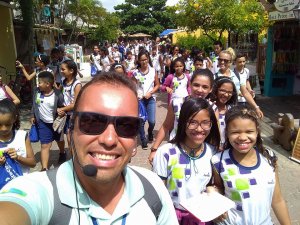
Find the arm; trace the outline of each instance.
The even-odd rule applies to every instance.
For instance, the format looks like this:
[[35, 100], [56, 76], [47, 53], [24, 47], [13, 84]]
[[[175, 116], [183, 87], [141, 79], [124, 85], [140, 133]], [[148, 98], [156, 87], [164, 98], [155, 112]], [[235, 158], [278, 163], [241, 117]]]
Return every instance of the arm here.
[[28, 74], [24, 66], [18, 61], [16, 62], [20, 65], [17, 67], [21, 68], [22, 71], [27, 80], [31, 80], [32, 79], [36, 76], [36, 72], [34, 72], [30, 74]]
[[160, 89], [163, 93], [164, 92], [168, 90], [166, 89], [171, 87], [172, 80], [173, 78], [173, 74], [169, 74], [162, 85], [161, 85]]
[[4, 87], [7, 93], [12, 99], [12, 100], [16, 106], [17, 105], [20, 104], [20, 100], [19, 99], [10, 88], [9, 86], [5, 85]]
[[153, 94], [158, 91], [158, 90], [160, 86], [160, 84], [157, 73], [155, 71], [154, 84], [154, 88], [149, 92], [145, 94], [147, 95], [143, 96], [147, 99], [149, 99], [152, 95]]
[[250, 105], [254, 108], [255, 108], [257, 115], [258, 113], [259, 118], [263, 118], [263, 113], [260, 109], [255, 102], [253, 98], [246, 88], [246, 85], [241, 85], [240, 89], [242, 94]]
[[[162, 125], [159, 130], [154, 143], [151, 148], [155, 150], [155, 149], [157, 150], [159, 146], [163, 141], [168, 133], [172, 130], [174, 123], [175, 117], [173, 109], [172, 104], [169, 104], [167, 114], [165, 119]], [[156, 152], [152, 150], [149, 155], [148, 159], [150, 163], [151, 165]]]
[[31, 225], [31, 222], [29, 216], [23, 207], [15, 203], [9, 202], [0, 202], [0, 208], [1, 208], [0, 212], [1, 224], [4, 225], [12, 225], [10, 224], [17, 225]]
[[281, 193], [279, 181], [278, 172], [276, 168], [275, 175], [276, 179], [274, 192], [273, 194], [272, 203], [272, 207], [275, 214], [280, 224], [288, 225], [292, 224], [291, 223], [287, 207], [284, 199]]

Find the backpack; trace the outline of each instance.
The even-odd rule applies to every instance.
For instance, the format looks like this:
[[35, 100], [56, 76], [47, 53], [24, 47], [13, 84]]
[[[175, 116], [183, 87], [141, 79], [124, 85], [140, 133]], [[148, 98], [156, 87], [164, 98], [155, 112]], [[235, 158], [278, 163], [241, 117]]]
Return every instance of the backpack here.
[[143, 102], [141, 101], [143, 100], [138, 100], [138, 104], [139, 110], [138, 109], [139, 114], [139, 118], [141, 118], [144, 122], [148, 120], [148, 116], [146, 108]]
[[[58, 168], [54, 168], [54, 169], [46, 171], [46, 173], [53, 187], [54, 209], [53, 214], [50, 220], [49, 225], [65, 225], [69, 224], [70, 218], [71, 218], [72, 208], [60, 202], [60, 199], [58, 193], [56, 182], [56, 176]], [[160, 214], [162, 208], [162, 204], [160, 199], [156, 191], [153, 186], [144, 176], [134, 169], [130, 168], [139, 178], [141, 181], [143, 185], [145, 194], [143, 198], [144, 198], [157, 220]]]

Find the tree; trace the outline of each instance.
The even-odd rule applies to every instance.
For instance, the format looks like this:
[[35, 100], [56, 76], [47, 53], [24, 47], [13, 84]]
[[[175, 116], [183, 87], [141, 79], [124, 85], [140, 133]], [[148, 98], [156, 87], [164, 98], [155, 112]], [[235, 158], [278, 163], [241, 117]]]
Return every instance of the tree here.
[[125, 3], [114, 7], [116, 11], [116, 15], [120, 18], [121, 22], [120, 26], [124, 33], [128, 33], [130, 34], [140, 32], [149, 34], [153, 36], [157, 35], [162, 31], [167, 28], [174, 28], [175, 24], [172, 21], [171, 12], [167, 10], [166, 4], [167, 0], [125, 0]]
[[245, 33], [249, 31], [260, 32], [263, 28], [267, 26], [268, 17], [261, 3], [256, 0], [188, 0], [184, 1], [180, 1], [177, 7], [178, 12], [176, 16], [176, 21], [178, 25], [192, 31], [201, 27], [206, 35], [213, 39], [212, 33], [218, 33], [218, 39], [220, 40], [224, 31], [239, 33]]

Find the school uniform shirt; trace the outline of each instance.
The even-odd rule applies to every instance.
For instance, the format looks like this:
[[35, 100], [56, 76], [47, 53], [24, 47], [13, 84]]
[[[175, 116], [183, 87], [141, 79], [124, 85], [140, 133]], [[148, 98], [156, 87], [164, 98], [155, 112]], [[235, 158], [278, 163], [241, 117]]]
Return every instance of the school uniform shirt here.
[[171, 140], [175, 137], [177, 132], [178, 122], [180, 114], [180, 111], [183, 104], [186, 98], [174, 98], [171, 102], [173, 110], [175, 116], [174, 121], [173, 128], [169, 136], [169, 140]]
[[38, 92], [36, 95], [36, 101], [39, 113], [39, 117], [43, 122], [48, 123], [53, 123], [54, 119], [53, 115], [56, 114], [52, 111], [56, 108], [55, 105], [55, 95], [54, 90], [50, 95], [46, 96], [41, 92]]
[[204, 142], [204, 150], [197, 159], [190, 159], [176, 144], [168, 143], [160, 147], [159, 147], [155, 155], [153, 163], [153, 171], [164, 180], [168, 181], [167, 182], [167, 188], [174, 204], [175, 208], [185, 210], [179, 203], [187, 199], [198, 195], [204, 191], [212, 176], [212, 169], [210, 161], [213, 155], [216, 151], [214, 147]]
[[[153, 90], [154, 86], [155, 77], [156, 73], [155, 69], [149, 65], [148, 66], [148, 72], [149, 73], [145, 74], [141, 72], [137, 69], [133, 72], [133, 75], [138, 82], [138, 93], [140, 93], [140, 95], [144, 96], [149, 92]], [[156, 98], [156, 95], [154, 94], [153, 93], [152, 97]]]
[[[81, 85], [81, 84], [80, 80], [75, 79], [72, 84], [66, 84], [66, 82], [63, 82], [63, 90], [64, 102], [64, 106], [67, 106], [73, 103], [74, 103], [75, 95], [75, 87], [78, 85], [82, 86]], [[72, 112], [67, 112], [68, 115], [72, 114], [70, 113]]]
[[5, 86], [7, 85], [1, 85], [0, 88], [0, 100], [6, 99], [7, 97], [7, 93], [5, 89]]
[[104, 71], [107, 72], [110, 70], [110, 61], [108, 56], [104, 56], [106, 57], [101, 57], [101, 59], [100, 60]]
[[[72, 208], [70, 221], [67, 225], [79, 225], [78, 217], [79, 218], [77, 207], [79, 207], [80, 219], [80, 224], [85, 225], [93, 225], [92, 216], [96, 219], [98, 225], [121, 225], [123, 217], [126, 214], [126, 225], [135, 225], [139, 224], [148, 225], [179, 225], [171, 199], [165, 186], [159, 177], [152, 172], [146, 169], [138, 167], [132, 167], [151, 182], [161, 201], [162, 207], [160, 214], [157, 220], [155, 216], [144, 198], [145, 193], [142, 182], [135, 172], [128, 167], [124, 168], [123, 174], [125, 182], [125, 189], [113, 213], [111, 215], [98, 204], [92, 200], [83, 188], [77, 178], [73, 176], [73, 164], [71, 159], [61, 165], [58, 169], [56, 177], [56, 181], [58, 193], [61, 202]], [[54, 211], [54, 206], [53, 187], [46, 173], [47, 172], [35, 172], [29, 174], [25, 177], [18, 177], [9, 182], [0, 192], [0, 201], [5, 201], [14, 202], [22, 206], [26, 211], [30, 219], [32, 225], [48, 225], [51, 217]], [[76, 199], [76, 190], [78, 195]]]
[[[240, 72], [239, 72], [241, 83], [247, 84], [246, 83], [249, 78], [249, 74], [250, 75], [249, 73], [249, 69], [245, 68]], [[243, 96], [239, 95], [238, 98], [238, 102], [246, 102], [246, 100]]]
[[[28, 134], [26, 131], [22, 130], [14, 130], [13, 132], [13, 136], [10, 141], [5, 142], [1, 142], [0, 150], [6, 150], [10, 148], [14, 148], [16, 150], [17, 154], [18, 155], [26, 158], [27, 157], [26, 146], [26, 138]], [[30, 172], [30, 168], [21, 164], [20, 164], [23, 174], [27, 174]]]
[[228, 149], [223, 152], [220, 152], [213, 156], [211, 161], [214, 167], [219, 173], [223, 181], [225, 189], [225, 196], [229, 198], [235, 202], [235, 207], [228, 211], [228, 217], [222, 224], [247, 225], [273, 225], [270, 214], [272, 198], [275, 186], [275, 173], [273, 167], [267, 162], [269, 161], [256, 150], [257, 158], [257, 164], [252, 167], [246, 167], [239, 164], [234, 158], [231, 149]]

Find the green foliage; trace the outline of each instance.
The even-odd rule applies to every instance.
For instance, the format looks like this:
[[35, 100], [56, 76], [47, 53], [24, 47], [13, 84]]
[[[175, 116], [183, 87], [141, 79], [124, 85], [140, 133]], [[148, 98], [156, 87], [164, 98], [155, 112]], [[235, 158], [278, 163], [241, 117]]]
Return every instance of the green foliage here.
[[120, 5], [115, 6], [116, 14], [120, 19], [121, 23], [120, 26], [123, 32], [131, 34], [136, 33], [140, 33], [138, 32], [149, 34], [153, 36], [157, 36], [160, 32], [167, 28], [176, 27], [172, 21], [172, 15], [171, 17], [172, 12], [166, 8], [166, 0], [125, 0], [125, 3]]
[[245, 33], [251, 30], [255, 32], [260, 32], [267, 24], [266, 12], [260, 2], [256, 0], [188, 0], [180, 2], [177, 7], [178, 13], [176, 16], [176, 21], [179, 26], [188, 28], [190, 30], [197, 30], [199, 27], [203, 29], [206, 35], [213, 39], [213, 38], [209, 33], [219, 33], [218, 39], [220, 40], [224, 31], [232, 31], [236, 33]]
[[[177, 41], [176, 45], [177, 44], [181, 47], [188, 49], [192, 49], [192, 47], [196, 47], [206, 52], [206, 55], [213, 50], [212, 48], [214, 40], [213, 42], [213, 39], [218, 39], [217, 38], [217, 35], [213, 34], [210, 34], [210, 36], [214, 38], [212, 39], [206, 35], [203, 35], [199, 37], [193, 36], [195, 35], [190, 35], [178, 37]], [[225, 38], [222, 37], [221, 40], [221, 41], [224, 45], [226, 42]]]

